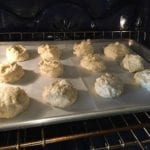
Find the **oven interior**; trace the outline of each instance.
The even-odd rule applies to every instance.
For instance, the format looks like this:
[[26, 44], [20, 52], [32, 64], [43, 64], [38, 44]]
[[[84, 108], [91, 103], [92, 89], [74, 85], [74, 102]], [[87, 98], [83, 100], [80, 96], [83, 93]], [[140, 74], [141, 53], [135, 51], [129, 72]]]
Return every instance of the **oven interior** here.
[[[1, 17], [0, 36], [0, 41], [40, 41], [63, 40], [71, 40], [94, 39], [133, 39], [148, 47], [150, 46], [149, 44], [150, 36], [148, 27], [149, 19], [148, 1], [145, 0], [142, 4], [140, 1], [135, 2], [134, 0], [120, 3], [116, 0], [112, 2], [107, 1], [107, 6], [109, 3], [109, 8], [113, 8], [108, 14], [117, 9], [116, 4], [124, 5], [128, 7], [122, 7], [126, 10], [127, 14], [122, 10], [122, 16], [119, 11], [116, 11], [120, 20], [120, 15], [130, 21], [121, 28], [117, 24], [105, 27], [105, 23], [111, 22], [111, 20], [104, 20], [102, 25], [98, 24], [102, 22], [100, 16], [96, 18], [92, 17], [92, 23], [90, 19], [90, 27], [83, 22], [89, 18], [84, 17], [83, 21], [80, 25], [76, 27], [76, 21], [74, 26], [69, 25], [69, 20], [62, 20], [58, 23], [56, 18], [51, 18], [53, 20], [40, 26], [37, 17], [40, 16], [42, 20], [42, 16], [40, 12], [46, 13], [45, 18], [48, 15], [54, 16], [49, 11], [49, 7], [44, 11], [46, 3], [55, 5], [58, 4], [56, 8], [52, 6], [52, 10], [61, 14], [62, 8], [68, 7], [70, 4], [74, 10], [80, 3], [81, 9], [83, 4], [78, 1], [65, 1], [56, 3], [51, 1], [42, 2], [40, 1], [34, 2], [41, 6], [41, 10], [34, 17], [34, 13], [38, 10], [37, 5], [32, 5], [32, 11], [30, 12], [31, 9], [23, 9], [23, 3], [19, 4], [18, 2], [12, 3], [8, 1], [1, 3], [0, 13]], [[25, 150], [32, 149], [40, 150], [44, 149], [71, 150], [89, 150], [116, 149], [150, 149], [150, 112], [136, 112], [138, 113], [122, 114], [113, 116], [89, 118], [85, 120], [81, 120], [59, 124], [49, 125], [42, 125], [37, 127], [25, 128], [8, 131], [0, 131], [0, 150], [21, 149]], [[136, 17], [128, 14], [133, 14], [130, 11], [130, 6], [132, 9], [132, 4], [137, 4], [134, 14], [137, 11]], [[101, 15], [107, 15], [106, 10], [107, 7], [101, 10]], [[69, 9], [64, 13], [64, 17], [71, 10]], [[92, 7], [96, 7], [96, 3], [94, 0]], [[105, 2], [101, 2], [101, 7], [104, 6]], [[24, 1], [25, 7], [30, 8], [25, 2]], [[140, 7], [140, 11], [137, 10], [141, 4], [144, 7]], [[132, 16], [135, 19], [133, 24]], [[57, 22], [53, 25], [52, 21]], [[47, 24], [49, 28], [44, 27]], [[12, 8], [16, 8], [14, 12]], [[73, 17], [74, 21], [77, 17]], [[86, 25], [85, 28], [81, 25]], [[9, 16], [7, 21], [7, 15]], [[34, 27], [36, 23], [36, 29]]]

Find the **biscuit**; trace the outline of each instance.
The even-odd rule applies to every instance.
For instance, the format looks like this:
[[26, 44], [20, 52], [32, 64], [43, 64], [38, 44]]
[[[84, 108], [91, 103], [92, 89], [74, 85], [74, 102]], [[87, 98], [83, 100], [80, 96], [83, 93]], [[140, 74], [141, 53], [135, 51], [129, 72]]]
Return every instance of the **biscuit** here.
[[114, 59], [112, 60], [117, 60], [118, 61], [122, 60], [125, 55], [129, 53], [129, 48], [123, 44], [118, 42], [114, 42], [116, 43], [112, 43], [110, 44], [104, 48], [104, 52], [105, 56]]
[[104, 71], [106, 68], [103, 61], [101, 59], [99, 54], [92, 54], [94, 55], [90, 54], [88, 55], [83, 57], [80, 62], [80, 65], [84, 68], [95, 73], [98, 73]]
[[143, 70], [144, 68], [143, 60], [141, 56], [133, 54], [127, 54], [122, 61], [122, 64], [123, 68], [124, 68], [130, 72], [132, 73], [135, 72]]
[[58, 59], [56, 60], [60, 59], [61, 55], [61, 51], [59, 50], [57, 46], [53, 45], [45, 44], [41, 44], [38, 48], [38, 54], [40, 54], [40, 57], [44, 60], [48, 60], [48, 61], [52, 59]]
[[53, 60], [53, 59], [48, 61], [46, 60], [42, 60], [39, 65], [40, 66], [40, 70], [42, 74], [45, 74], [51, 77], [57, 77], [62, 76], [63, 72], [63, 65], [57, 60]]
[[121, 81], [115, 76], [111, 74], [107, 73], [102, 74], [99, 78], [96, 79], [95, 86], [95, 90], [98, 95], [105, 98], [113, 98], [118, 97], [122, 94], [123, 90], [123, 85]]
[[18, 87], [0, 87], [0, 118], [12, 118], [16, 116], [25, 110], [29, 106], [30, 100], [28, 96], [25, 92], [25, 91], [21, 89]]
[[145, 70], [135, 73], [134, 78], [137, 84], [146, 89], [149, 91], [150, 91], [150, 69], [145, 69]]
[[23, 77], [24, 73], [24, 71], [20, 65], [19, 65], [15, 62], [11, 63], [5, 64], [0, 64], [0, 82], [11, 83], [12, 83], [19, 80]]
[[78, 57], [82, 57], [88, 55], [89, 54], [93, 54], [94, 53], [94, 49], [90, 40], [89, 39], [87, 40], [83, 40], [79, 43], [75, 43], [73, 46], [73, 51], [74, 49], [73, 54], [74, 54]]
[[64, 108], [69, 106], [73, 104], [77, 99], [78, 93], [76, 89], [75, 89], [71, 83], [63, 79], [64, 80], [59, 80], [51, 84], [50, 86], [45, 88], [43, 95], [44, 98], [47, 102], [48, 103], [52, 106], [55, 107]]
[[17, 62], [24, 61], [28, 59], [29, 59], [29, 55], [25, 47], [21, 45], [13, 45], [9, 47], [6, 49], [6, 56], [8, 60], [8, 61], [13, 62]]

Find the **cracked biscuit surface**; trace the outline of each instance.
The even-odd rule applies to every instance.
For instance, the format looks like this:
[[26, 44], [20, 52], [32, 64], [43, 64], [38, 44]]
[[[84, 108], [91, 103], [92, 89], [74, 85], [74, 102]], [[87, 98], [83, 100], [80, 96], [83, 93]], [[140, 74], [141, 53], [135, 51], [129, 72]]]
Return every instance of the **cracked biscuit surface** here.
[[0, 82], [11, 83], [12, 83], [21, 79], [24, 74], [24, 71], [21, 66], [14, 62], [13, 63], [1, 64], [0, 65]]
[[143, 70], [144, 68], [143, 60], [141, 56], [134, 54], [127, 54], [122, 61], [122, 64], [123, 68], [124, 68], [130, 72], [135, 72]]
[[111, 43], [107, 45], [104, 49], [104, 53], [106, 57], [112, 58], [114, 60], [118, 60], [116, 61], [122, 60], [125, 55], [129, 53], [129, 48], [125, 45], [121, 43], [117, 42], [113, 43]]
[[62, 79], [63, 80], [58, 80], [51, 84], [50, 86], [46, 87], [43, 93], [43, 96], [44, 98], [47, 102], [48, 103], [52, 106], [55, 107], [64, 108], [69, 106], [73, 104], [77, 100], [78, 94], [77, 90], [75, 89], [71, 83], [66, 80]]
[[8, 61], [13, 62], [17, 62], [24, 61], [28, 59], [29, 59], [29, 55], [25, 47], [21, 45], [13, 45], [9, 47], [6, 49], [6, 56], [8, 60]]
[[64, 68], [63, 70], [63, 66], [59, 61], [55, 60], [51, 59], [53, 60], [46, 61], [48, 60], [42, 60], [39, 65], [40, 66], [40, 70], [42, 74], [45, 74], [51, 77], [57, 77], [62, 76]]
[[25, 92], [25, 91], [18, 87], [0, 87], [0, 118], [12, 118], [16, 116], [22, 112], [26, 109], [28, 108], [30, 101], [29, 97], [28, 96]]
[[135, 73], [134, 78], [136, 83], [142, 87], [148, 90], [149, 92], [150, 90], [150, 69], [145, 69], [145, 70]]
[[118, 97], [122, 94], [123, 90], [123, 85], [121, 81], [115, 76], [111, 74], [107, 73], [102, 74], [99, 78], [96, 79], [95, 85], [95, 89], [96, 93], [102, 97], [107, 98], [111, 98]]
[[60, 59], [61, 55], [61, 52], [57, 46], [53, 45], [45, 44], [41, 44], [38, 48], [38, 54], [40, 54], [40, 57], [44, 60], [45, 60], [58, 59], [56, 60]]
[[88, 55], [83, 57], [80, 62], [80, 65], [84, 68], [95, 73], [98, 73], [104, 71], [106, 68], [104, 63], [101, 59], [99, 54], [92, 54], [94, 55], [90, 54]]
[[89, 54], [93, 54], [94, 53], [94, 49], [90, 40], [89, 39], [87, 40], [83, 40], [79, 43], [75, 43], [73, 46], [73, 51], [74, 49], [73, 54], [74, 54], [78, 57], [82, 57], [88, 55]]

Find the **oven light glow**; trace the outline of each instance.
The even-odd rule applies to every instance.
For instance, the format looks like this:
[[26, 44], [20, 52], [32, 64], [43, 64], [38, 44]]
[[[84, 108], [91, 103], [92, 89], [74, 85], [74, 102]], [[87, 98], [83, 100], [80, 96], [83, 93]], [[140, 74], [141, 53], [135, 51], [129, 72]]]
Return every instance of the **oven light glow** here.
[[123, 29], [125, 28], [126, 21], [127, 21], [125, 17], [121, 16], [120, 19], [120, 28]]
[[133, 41], [134, 40], [129, 40], [128, 45], [131, 46], [134, 44]]

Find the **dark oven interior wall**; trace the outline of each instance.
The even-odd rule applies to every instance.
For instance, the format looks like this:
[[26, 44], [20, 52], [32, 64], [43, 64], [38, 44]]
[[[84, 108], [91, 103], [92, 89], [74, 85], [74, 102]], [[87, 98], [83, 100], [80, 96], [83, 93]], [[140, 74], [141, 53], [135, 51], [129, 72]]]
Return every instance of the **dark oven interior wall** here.
[[[7, 0], [3, 1], [0, 1], [0, 31], [3, 32], [19, 31], [26, 32], [33, 31], [31, 32], [61, 31], [84, 31], [91, 30], [89, 31], [96, 30], [121, 30], [119, 29], [128, 30], [149, 30], [149, 4], [150, 4], [149, 0], [81, 0], [23, 0]], [[126, 20], [122, 29], [120, 26], [120, 19]]]

